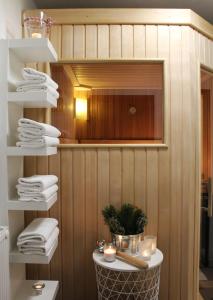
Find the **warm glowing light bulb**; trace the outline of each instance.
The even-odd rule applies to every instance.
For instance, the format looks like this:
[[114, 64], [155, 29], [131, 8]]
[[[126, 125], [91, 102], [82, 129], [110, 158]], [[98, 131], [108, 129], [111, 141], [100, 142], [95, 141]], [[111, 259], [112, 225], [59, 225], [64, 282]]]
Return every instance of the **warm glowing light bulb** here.
[[75, 115], [77, 119], [87, 120], [87, 99], [76, 98], [75, 101]]

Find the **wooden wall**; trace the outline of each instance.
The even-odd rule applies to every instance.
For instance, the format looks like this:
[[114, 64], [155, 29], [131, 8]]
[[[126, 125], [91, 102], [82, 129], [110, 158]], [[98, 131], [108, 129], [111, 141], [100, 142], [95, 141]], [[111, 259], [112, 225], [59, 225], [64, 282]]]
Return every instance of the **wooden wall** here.
[[[118, 205], [126, 201], [134, 203], [143, 208], [147, 212], [149, 223], [145, 232], [158, 235], [158, 247], [164, 252], [164, 259], [161, 278], [160, 300], [192, 300], [197, 299], [198, 259], [199, 204], [200, 180], [199, 167], [200, 163], [199, 144], [199, 120], [200, 116], [198, 72], [198, 58], [209, 67], [213, 65], [212, 42], [188, 26], [141, 25], [55, 25], [51, 34], [51, 39], [58, 52], [60, 59], [68, 60], [72, 59], [145, 58], [165, 58], [169, 61], [166, 69], [168, 96], [169, 139], [168, 148], [85, 148], [76, 148], [68, 147], [60, 149], [58, 155], [48, 158], [27, 158], [26, 175], [34, 173], [53, 173], [58, 175], [60, 179], [59, 200], [48, 214], [59, 219], [61, 232], [60, 237], [60, 244], [50, 266], [29, 266], [28, 271], [28, 277], [41, 279], [56, 278], [61, 281], [61, 289], [58, 299], [72, 300], [96, 299], [94, 270], [91, 255], [96, 239], [108, 236], [108, 232], [101, 217], [101, 209], [108, 203]], [[26, 213], [27, 221], [38, 215], [46, 215], [46, 213]]]

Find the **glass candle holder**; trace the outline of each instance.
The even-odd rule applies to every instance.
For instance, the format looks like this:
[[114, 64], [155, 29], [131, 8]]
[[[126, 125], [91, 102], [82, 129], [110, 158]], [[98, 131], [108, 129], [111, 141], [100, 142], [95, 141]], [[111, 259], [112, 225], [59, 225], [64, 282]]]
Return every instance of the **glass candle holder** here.
[[108, 262], [112, 262], [115, 261], [116, 257], [116, 250], [115, 246], [111, 243], [106, 243], [104, 246], [104, 260]]
[[145, 260], [149, 260], [151, 259], [152, 251], [152, 244], [151, 240], [145, 240], [141, 242], [140, 245], [140, 253], [143, 259]]
[[152, 244], [152, 253], [153, 255], [156, 251], [157, 247], [157, 237], [152, 235], [148, 235], [144, 237], [144, 240], [150, 240]]
[[51, 18], [47, 18], [45, 14], [41, 11], [36, 14], [36, 15], [25, 18], [24, 23], [26, 33], [26, 37], [31, 38], [42, 38], [49, 37], [50, 30], [52, 25], [52, 21]]
[[32, 287], [36, 295], [41, 295], [42, 293], [43, 288], [44, 290], [45, 284], [46, 283], [41, 282], [37, 282], [35, 283], [34, 283]]

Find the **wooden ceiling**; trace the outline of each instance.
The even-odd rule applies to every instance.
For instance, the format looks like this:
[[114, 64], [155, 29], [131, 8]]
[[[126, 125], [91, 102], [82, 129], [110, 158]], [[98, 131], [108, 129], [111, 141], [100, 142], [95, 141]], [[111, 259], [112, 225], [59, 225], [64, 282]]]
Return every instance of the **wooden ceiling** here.
[[72, 64], [65, 64], [64, 68], [66, 72], [70, 78], [74, 86], [88, 86], [94, 89], [98, 89], [102, 88], [106, 89], [111, 88], [118, 89], [116, 88], [125, 89], [163, 89], [163, 63], [74, 63]]

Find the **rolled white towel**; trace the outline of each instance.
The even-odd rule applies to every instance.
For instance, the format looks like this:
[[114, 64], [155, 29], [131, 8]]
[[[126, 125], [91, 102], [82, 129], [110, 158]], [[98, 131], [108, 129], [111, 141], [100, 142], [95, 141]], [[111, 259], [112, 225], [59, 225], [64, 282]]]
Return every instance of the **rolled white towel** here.
[[34, 192], [18, 191], [19, 199], [21, 201], [46, 201], [58, 191], [58, 187], [56, 184], [52, 186], [41, 192]]
[[58, 225], [58, 221], [56, 219], [52, 218], [35, 218], [19, 235], [17, 241], [17, 243], [22, 242], [33, 242], [35, 241], [46, 242], [49, 238], [54, 230], [57, 226]]
[[21, 118], [18, 122], [18, 132], [22, 133], [23, 132], [34, 135], [39, 137], [44, 136], [54, 137], [58, 137], [62, 134], [61, 133], [57, 128], [53, 126], [48, 124], [42, 123], [29, 119], [25, 118]]
[[38, 71], [32, 68], [23, 68], [22, 71], [22, 75], [25, 80], [34, 81], [37, 83], [46, 83], [54, 88], [54, 89], [58, 89], [58, 84], [50, 78], [50, 76], [45, 73]]
[[55, 146], [59, 145], [60, 142], [58, 138], [51, 137], [47, 136], [43, 136], [43, 137], [36, 139], [34, 139], [26, 141], [20, 141], [16, 142], [16, 146], [18, 147], [27, 148], [38, 148], [51, 146]]
[[17, 190], [24, 191], [22, 190], [31, 191], [35, 191], [39, 192], [43, 191], [58, 182], [58, 177], [54, 175], [33, 175], [35, 176], [27, 177], [23, 177], [18, 179], [18, 180]]
[[22, 81], [17, 84], [17, 86], [16, 91], [19, 92], [39, 91], [46, 91], [50, 93], [53, 97], [57, 99], [59, 98], [59, 94], [56, 89], [54, 89], [51, 85], [50, 87], [47, 83], [39, 84], [24, 84], [24, 81]]
[[37, 242], [31, 241], [30, 243], [29, 239], [27, 242], [19, 241], [17, 243], [18, 248], [20, 252], [26, 252], [31, 251], [38, 250], [45, 254], [48, 253], [58, 239], [59, 231], [58, 227], [56, 227], [53, 231], [50, 236], [46, 242]]

